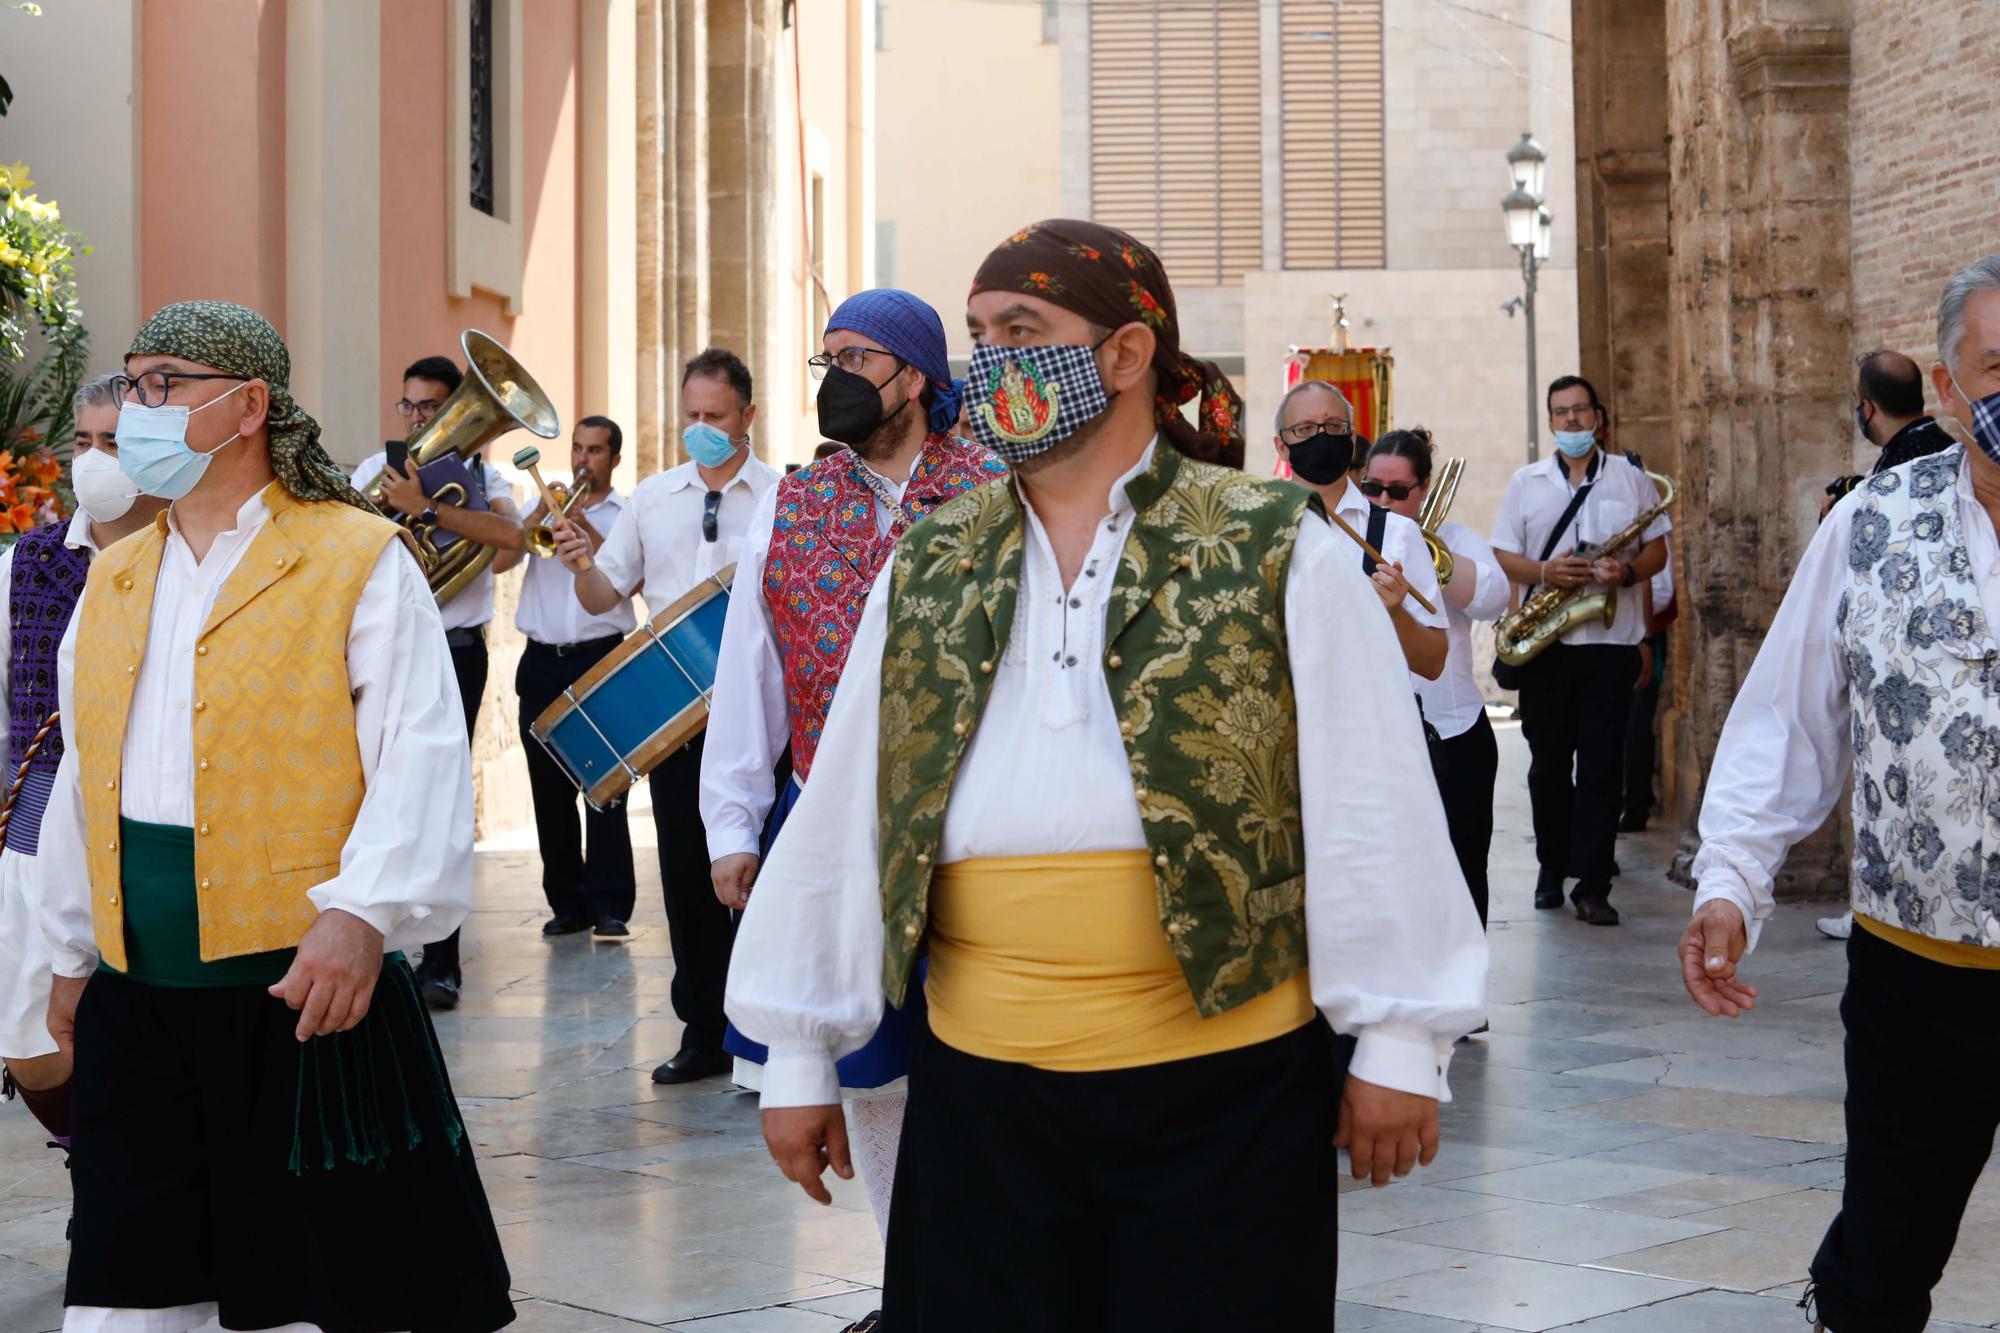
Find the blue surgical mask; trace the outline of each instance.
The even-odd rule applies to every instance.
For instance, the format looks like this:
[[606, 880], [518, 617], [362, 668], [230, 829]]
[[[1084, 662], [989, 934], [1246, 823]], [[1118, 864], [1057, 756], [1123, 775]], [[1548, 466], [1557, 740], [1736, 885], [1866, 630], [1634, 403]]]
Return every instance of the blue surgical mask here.
[[131, 402], [122, 403], [116, 433], [119, 468], [143, 493], [174, 502], [194, 490], [216, 452], [241, 438], [240, 432], [205, 452], [193, 450], [185, 441], [191, 413], [203, 411], [229, 398], [246, 385], [241, 384], [200, 407], [170, 406], [151, 407]]
[[1566, 456], [1572, 458], [1583, 458], [1598, 444], [1593, 430], [1558, 430], [1554, 432], [1554, 444]]
[[690, 458], [701, 465], [711, 467], [720, 466], [734, 456], [738, 446], [725, 432], [709, 422], [693, 422], [683, 430], [683, 440]]

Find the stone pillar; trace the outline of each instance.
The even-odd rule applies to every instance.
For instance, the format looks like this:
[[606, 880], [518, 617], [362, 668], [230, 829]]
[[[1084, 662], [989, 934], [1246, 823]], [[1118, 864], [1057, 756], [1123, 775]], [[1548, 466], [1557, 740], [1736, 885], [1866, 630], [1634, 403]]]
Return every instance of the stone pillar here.
[[668, 0], [636, 0], [635, 251], [636, 312], [638, 345], [635, 423], [630, 447], [639, 477], [661, 471], [666, 453], [662, 443], [675, 416], [667, 366], [673, 354], [673, 333], [666, 314], [667, 284], [673, 241], [670, 207], [670, 180], [665, 164], [670, 124], [668, 113], [670, 86], [666, 76]]
[[[780, 70], [779, 43], [788, 37], [782, 25], [779, 0], [746, 0], [749, 28], [747, 53], [748, 135], [744, 168], [749, 205], [744, 241], [745, 266], [748, 277], [748, 308], [743, 353], [762, 383], [775, 382], [770, 378], [782, 372], [783, 352], [778, 346], [779, 244], [776, 238], [780, 133], [776, 120], [781, 102], [778, 83]], [[773, 454], [760, 431], [757, 446], [768, 460]]]
[[739, 352], [752, 365], [753, 375], [768, 372], [755, 361], [751, 340], [753, 308], [751, 272], [752, 215], [758, 207], [748, 169], [761, 128], [752, 120], [751, 89], [755, 34], [751, 0], [707, 0], [708, 48], [707, 52], [710, 257], [710, 334], [716, 343]]
[[[673, 304], [678, 355], [667, 368], [677, 388], [681, 362], [707, 345], [710, 339], [709, 142], [707, 13], [709, 0], [672, 0], [675, 16], [673, 48], [675, 89], [671, 167], [675, 178], [674, 224], [676, 235]], [[675, 463], [683, 458], [677, 430], [670, 432], [664, 444]]]
[[[1681, 466], [1681, 631], [1676, 652], [1672, 724], [1662, 741], [1672, 780], [1668, 803], [1681, 818], [1691, 818], [1724, 720], [1816, 522], [1818, 496], [1827, 478], [1847, 463], [1848, 432], [1842, 428], [1850, 396], [1849, 154], [1847, 133], [1848, 11], [1846, 0], [1668, 0], [1666, 41], [1673, 139], [1670, 189], [1674, 231], [1667, 304], [1672, 346], [1672, 428]], [[1778, 887], [1793, 895], [1833, 892], [1845, 881], [1841, 820], [1795, 850]]]

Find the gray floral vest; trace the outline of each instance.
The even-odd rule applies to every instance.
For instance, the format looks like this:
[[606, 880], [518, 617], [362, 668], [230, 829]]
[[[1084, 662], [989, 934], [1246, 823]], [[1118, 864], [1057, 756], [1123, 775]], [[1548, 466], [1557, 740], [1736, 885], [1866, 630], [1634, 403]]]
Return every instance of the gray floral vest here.
[[1958, 514], [1957, 485], [1964, 449], [1956, 447], [1870, 477], [1852, 522], [1846, 581], [1836, 615], [1849, 670], [1855, 759], [1853, 904], [1856, 911], [1911, 932], [1944, 941], [2000, 948], [2000, 646], [1984, 613]]

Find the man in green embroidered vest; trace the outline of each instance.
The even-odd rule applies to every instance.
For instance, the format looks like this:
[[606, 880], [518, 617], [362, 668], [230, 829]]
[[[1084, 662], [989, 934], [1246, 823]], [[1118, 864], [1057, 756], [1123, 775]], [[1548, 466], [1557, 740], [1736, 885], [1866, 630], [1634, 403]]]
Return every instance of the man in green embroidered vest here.
[[1401, 654], [1382, 605], [1304, 488], [1213, 465], [1241, 459], [1240, 403], [1220, 371], [1181, 352], [1172, 291], [1153, 252], [1123, 233], [1083, 221], [1025, 227], [988, 257], [973, 285], [968, 401], [973, 432], [1016, 471], [943, 507], [907, 535], [865, 610], [808, 788], [766, 864], [740, 932], [725, 1004], [736, 1025], [771, 1048], [763, 1092], [765, 1139], [783, 1172], [824, 1203], [823, 1170], [852, 1174], [832, 1068], [918, 983], [930, 1018], [917, 1040], [889, 1235], [882, 1327], [904, 1330], [1326, 1329], [1334, 1297], [1336, 1144], [1379, 1186], [1434, 1157], [1451, 1042], [1482, 1020], [1486, 947], [1448, 841]]

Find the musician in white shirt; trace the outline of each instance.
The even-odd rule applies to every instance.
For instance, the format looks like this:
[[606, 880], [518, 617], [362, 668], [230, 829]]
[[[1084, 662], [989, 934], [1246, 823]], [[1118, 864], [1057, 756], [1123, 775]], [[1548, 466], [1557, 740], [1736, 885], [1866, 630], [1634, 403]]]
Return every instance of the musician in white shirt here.
[[[655, 615], [695, 588], [704, 579], [736, 565], [751, 514], [781, 474], [752, 453], [749, 434], [756, 415], [751, 372], [733, 352], [711, 347], [686, 363], [681, 386], [684, 444], [690, 461], [639, 482], [616, 526], [596, 550], [578, 523], [555, 523], [560, 558], [574, 576], [574, 595], [586, 612], [602, 614], [639, 592]], [[706, 832], [700, 817], [699, 792], [704, 736], [698, 735], [652, 771], [650, 778], [666, 914], [675, 961], [671, 996], [684, 1031], [679, 1051], [652, 1071], [655, 1081], [674, 1085], [727, 1071], [722, 993], [734, 934], [732, 917], [713, 892]]]

